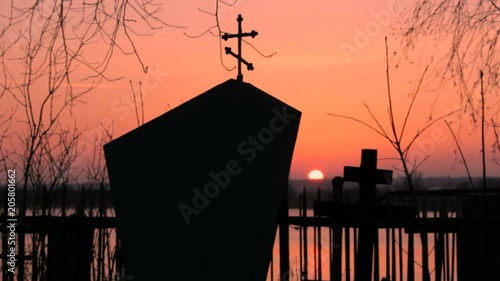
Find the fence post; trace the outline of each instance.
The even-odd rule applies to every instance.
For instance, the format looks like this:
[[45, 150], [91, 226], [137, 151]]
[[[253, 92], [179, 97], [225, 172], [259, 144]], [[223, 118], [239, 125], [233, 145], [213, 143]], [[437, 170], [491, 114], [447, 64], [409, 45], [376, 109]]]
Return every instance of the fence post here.
[[[342, 250], [343, 228], [339, 226], [335, 226], [337, 227], [333, 227], [333, 241], [331, 251], [333, 254], [332, 258], [331, 271], [331, 280], [342, 280]], [[334, 202], [342, 202], [343, 188], [344, 181], [342, 177], [335, 177], [332, 179], [333, 199]], [[346, 247], [346, 250], [349, 251], [349, 247]]]

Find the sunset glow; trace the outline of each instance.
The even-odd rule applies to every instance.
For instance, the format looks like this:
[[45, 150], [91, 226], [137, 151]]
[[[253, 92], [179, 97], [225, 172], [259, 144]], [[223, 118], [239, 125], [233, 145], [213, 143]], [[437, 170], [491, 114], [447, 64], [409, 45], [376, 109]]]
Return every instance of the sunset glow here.
[[[384, 169], [401, 168], [397, 152], [388, 140], [359, 122], [330, 115], [335, 114], [355, 118], [392, 134], [388, 116], [385, 38], [387, 35], [392, 103], [397, 132], [400, 132], [418, 82], [434, 52], [445, 53], [444, 44], [424, 49], [424, 45], [415, 46], [417, 57], [411, 63], [403, 58], [397, 25], [402, 19], [402, 10], [410, 1], [397, 1], [398, 9], [394, 9], [395, 1], [316, 2], [312, 4], [290, 5], [286, 2], [238, 0], [234, 6], [220, 5], [219, 18], [221, 32], [237, 32], [237, 14], [243, 15], [242, 27], [244, 32], [257, 31], [259, 36], [245, 40], [253, 45], [244, 44], [242, 53], [245, 60], [253, 64], [254, 71], [243, 70], [243, 80], [303, 112], [290, 170], [290, 178], [302, 178], [308, 174], [312, 165], [325, 166], [325, 174], [342, 177], [343, 166], [360, 164], [359, 154], [362, 149], [377, 149], [380, 160], [379, 166]], [[127, 37], [120, 32], [116, 42], [123, 42], [123, 50], [116, 49], [102, 81], [64, 116], [61, 126], [77, 126], [82, 132], [82, 146], [86, 143], [75, 171], [80, 171], [93, 156], [93, 141], [107, 135], [106, 127], [116, 138], [138, 127], [139, 120], [147, 122], [227, 80], [236, 78], [236, 63], [234, 57], [224, 54], [224, 47], [238, 48], [235, 40], [224, 41], [212, 36], [218, 29], [206, 30], [215, 25], [212, 2], [169, 0], [159, 17], [174, 26], [148, 30], [147, 26], [138, 26], [133, 33], [149, 35], [133, 37], [135, 46], [140, 55], [140, 63], [135, 55], [123, 55], [132, 51]], [[461, 108], [460, 94], [452, 87], [436, 89], [438, 85], [424, 83], [408, 117], [402, 138], [402, 147], [408, 145], [417, 132], [419, 136], [407, 153], [409, 164], [426, 160], [417, 167], [426, 176], [465, 176], [466, 170], [456, 153], [456, 145], [452, 134], [442, 119], [422, 132], [432, 119]], [[473, 176], [481, 175], [481, 136], [464, 114], [459, 118], [458, 114], [445, 119], [451, 122], [453, 131], [459, 136], [463, 154]], [[26, 42], [20, 41], [11, 51], [11, 58], [5, 58], [9, 72], [7, 85], [23, 85], [25, 63], [18, 60]], [[95, 81], [82, 79], [93, 74], [93, 70], [74, 65], [75, 77], [72, 81], [75, 92], [91, 87]], [[24, 110], [18, 109], [6, 134], [29, 131]], [[87, 59], [96, 64], [107, 51], [106, 45], [94, 38], [84, 54], [94, 54]], [[16, 97], [24, 92], [14, 92], [1, 99], [1, 113], [19, 107]], [[45, 93], [48, 86], [43, 78], [30, 83], [30, 93]], [[499, 166], [492, 160], [494, 156], [488, 149], [487, 175], [497, 174]], [[20, 140], [12, 140], [8, 151], [18, 151], [22, 149]], [[492, 130], [487, 130], [486, 142], [489, 148], [495, 138]], [[33, 96], [34, 108], [43, 102], [42, 97]], [[0, 5], [2, 11], [9, 11], [10, 0]], [[63, 97], [65, 86], [54, 96]], [[492, 105], [496, 93], [488, 93]], [[12, 29], [12, 39], [21, 32]], [[141, 63], [148, 67], [146, 73]]]

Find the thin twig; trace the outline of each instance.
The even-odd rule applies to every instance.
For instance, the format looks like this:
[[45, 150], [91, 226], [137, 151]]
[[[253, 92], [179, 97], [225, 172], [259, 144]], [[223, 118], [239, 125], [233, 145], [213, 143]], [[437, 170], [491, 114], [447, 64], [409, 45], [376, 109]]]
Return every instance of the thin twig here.
[[444, 120], [444, 121], [451, 133], [453, 137], [458, 149], [463, 162], [468, 176], [468, 178], [472, 188], [475, 188], [470, 172], [468, 167], [467, 162], [462, 151], [460, 144], [448, 121]]
[[[498, 126], [493, 118], [491, 119], [493, 130], [493, 132], [495, 136], [495, 142], [493, 146], [496, 150], [498, 155], [499, 152], [500, 154], [500, 140], [499, 135], [497, 130]], [[498, 162], [498, 157], [497, 159]], [[495, 147], [496, 145], [496, 149]], [[499, 156], [495, 156], [497, 157]]]
[[364, 105], [370, 115], [379, 128], [380, 130], [386, 138], [387, 139], [394, 145], [394, 142], [388, 135], [385, 131], [383, 127], [373, 113], [369, 107], [365, 102]]
[[142, 85], [142, 81], [140, 81], [139, 84], [139, 89], [141, 105], [141, 114], [142, 116], [141, 125], [145, 124], [144, 123], [144, 104], [143, 100]]
[[365, 122], [353, 117], [341, 115], [335, 114], [326, 114], [328, 115], [341, 118], [348, 119], [352, 120], [361, 124], [369, 128], [384, 138], [391, 142], [393, 141], [387, 136], [382, 133], [372, 126]]
[[140, 121], [139, 116], [137, 103], [136, 98], [135, 91], [133, 87], [132, 82], [130, 79], [129, 82], [131, 89], [134, 102], [134, 107], [136, 115], [136, 119], [138, 127], [140, 126]]
[[424, 78], [429, 66], [427, 66], [422, 74], [414, 94], [413, 93], [412, 99], [406, 114], [403, 124], [400, 134], [399, 139], [401, 141], [403, 137], [406, 126], [411, 112], [415, 101], [417, 96], [420, 91], [420, 88], [423, 82]]
[[387, 35], [385, 38], [386, 62], [386, 75], [387, 89], [389, 108], [389, 113], [390, 123], [394, 137], [394, 141], [397, 145], [400, 141], [396, 132], [396, 127], [392, 102], [391, 88], [390, 85], [390, 77], [389, 68], [390, 70], [389, 61]]
[[457, 110], [451, 112], [441, 116], [428, 124], [422, 129], [418, 131], [410, 142], [404, 150], [405, 152], [408, 151], [413, 144], [422, 133], [423, 133], [434, 124], [439, 121], [459, 111]]
[[243, 42], [251, 47], [260, 55], [265, 58], [269, 58], [272, 57], [278, 53], [276, 51], [271, 53], [267, 55], [266, 55], [259, 50], [251, 43], [250, 43], [246, 40], [242, 39], [242, 43]]

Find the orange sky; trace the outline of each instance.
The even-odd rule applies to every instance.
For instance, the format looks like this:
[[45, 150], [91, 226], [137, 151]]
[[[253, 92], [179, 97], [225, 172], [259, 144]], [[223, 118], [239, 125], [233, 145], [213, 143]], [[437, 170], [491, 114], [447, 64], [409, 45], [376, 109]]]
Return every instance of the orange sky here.
[[[391, 10], [392, 1], [361, 1], [339, 2], [325, 1], [310, 3], [303, 1], [256, 1], [240, 0], [234, 7], [221, 9], [221, 25], [224, 31], [235, 32], [237, 27], [236, 18], [240, 12], [244, 18], [243, 31], [257, 30], [260, 34], [254, 39], [247, 39], [265, 54], [277, 53], [272, 58], [263, 58], [248, 46], [244, 46], [243, 57], [254, 64], [255, 72], [244, 71], [244, 80], [302, 111], [302, 119], [291, 170], [291, 178], [305, 178], [311, 169], [321, 169], [328, 178], [342, 175], [343, 165], [359, 165], [361, 148], [379, 149], [379, 158], [395, 158], [395, 153], [384, 139], [358, 123], [326, 115], [332, 113], [356, 117], [374, 124], [364, 107], [366, 102], [388, 131], [384, 36], [389, 36], [390, 51], [400, 51], [390, 28], [400, 17]], [[163, 14], [168, 23], [188, 26], [184, 29], [164, 28], [154, 32], [154, 36], [136, 38], [136, 45], [150, 70], [148, 74], [144, 74], [134, 57], [117, 54], [109, 69], [109, 76], [126, 76], [122, 80], [104, 83], [85, 99], [86, 103], [75, 108], [81, 127], [87, 126], [86, 139], [92, 139], [93, 135], [101, 133], [99, 123], [113, 121], [115, 138], [136, 127], [136, 119], [128, 80], [138, 86], [139, 80], [143, 82], [145, 122], [216, 85], [236, 76], [236, 71], [229, 72], [224, 69], [219, 59], [219, 40], [209, 35], [195, 39], [188, 38], [183, 32], [193, 35], [200, 34], [214, 24], [214, 19], [196, 9], [213, 10], [214, 6], [211, 1], [175, 1], [167, 0]], [[422, 135], [410, 156], [417, 160], [428, 154], [430, 156], [421, 169], [425, 176], [464, 176], [466, 170], [455, 159], [453, 138], [442, 121]], [[392, 90], [398, 125], [400, 126], [410, 100], [407, 96], [414, 90], [423, 68], [403, 62], [395, 69], [395, 61], [391, 61]], [[436, 93], [424, 90], [419, 97], [407, 127], [407, 142], [417, 130], [425, 125]], [[479, 134], [475, 132], [470, 135], [462, 133], [463, 148], [474, 176], [479, 175], [481, 170]], [[451, 89], [440, 95], [433, 112], [435, 117], [456, 109], [459, 104], [458, 96]], [[400, 167], [396, 161], [385, 160], [378, 163], [381, 168]], [[234, 59], [224, 54], [223, 61], [229, 67], [235, 67]], [[498, 173], [498, 166], [489, 161], [488, 175]], [[237, 47], [235, 42], [223, 42], [223, 46]], [[463, 131], [471, 127], [462, 119]]]

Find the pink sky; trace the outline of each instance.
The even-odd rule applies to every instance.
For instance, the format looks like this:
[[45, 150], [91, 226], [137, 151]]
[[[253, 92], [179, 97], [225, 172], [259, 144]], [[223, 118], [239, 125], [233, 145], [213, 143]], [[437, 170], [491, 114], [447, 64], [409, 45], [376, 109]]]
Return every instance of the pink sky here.
[[[221, 9], [221, 26], [224, 31], [235, 32], [237, 27], [236, 18], [239, 13], [243, 14], [243, 31], [257, 30], [260, 34], [254, 39], [247, 39], [265, 54], [277, 53], [271, 58], [263, 58], [248, 46], [244, 46], [243, 57], [254, 64], [254, 72], [243, 71], [244, 81], [250, 83], [302, 111], [302, 119], [291, 169], [291, 178], [305, 178], [310, 170], [319, 169], [328, 177], [341, 176], [345, 165], [359, 165], [361, 148], [379, 149], [379, 158], [392, 158], [396, 155], [386, 140], [358, 123], [326, 115], [330, 113], [352, 116], [374, 124], [363, 105], [367, 103], [388, 132], [386, 75], [384, 37], [389, 36], [389, 50], [400, 52], [398, 42], [391, 28], [400, 18], [391, 7], [395, 3], [390, 1], [354, 1], [341, 3], [324, 1], [312, 4], [304, 1], [256, 1], [240, 0], [234, 7]], [[139, 81], [143, 83], [145, 122], [235, 76], [237, 71], [227, 72], [221, 64], [219, 56], [219, 40], [209, 35], [195, 39], [188, 38], [183, 32], [193, 35], [200, 34], [214, 24], [214, 19], [196, 9], [213, 10], [212, 2], [165, 1], [164, 18], [171, 24], [188, 26], [184, 29], [166, 28], [155, 31], [153, 36], [136, 38], [136, 44], [145, 63], [151, 70], [145, 75], [134, 57], [117, 54], [110, 66], [108, 76], [125, 76], [121, 80], [103, 83], [85, 99], [86, 103], [75, 107], [79, 126], [88, 128], [84, 135], [89, 141], [97, 134], [103, 134], [99, 124], [113, 122], [115, 138], [137, 127], [129, 80], [138, 87]], [[455, 158], [453, 137], [443, 122], [439, 122], [422, 134], [409, 155], [414, 161], [429, 156], [420, 169], [424, 176], [465, 176], [465, 169]], [[397, 125], [401, 127], [406, 109], [410, 102], [409, 96], [415, 89], [424, 67], [399, 61], [394, 58], [391, 62], [391, 82]], [[425, 126], [436, 94], [429, 87], [421, 91], [406, 129], [406, 144], [417, 130]], [[480, 175], [481, 168], [479, 131], [472, 131], [468, 119], [462, 118], [461, 142], [473, 175]], [[437, 117], [458, 108], [459, 98], [452, 88], [441, 93], [432, 112]], [[498, 166], [491, 162], [490, 141], [487, 148], [488, 175], [498, 174]], [[380, 160], [379, 168], [401, 167], [395, 160]], [[236, 63], [232, 57], [223, 55], [225, 66], [234, 67]], [[223, 42], [223, 46], [237, 47], [235, 42]], [[493, 134], [489, 129], [487, 139], [492, 140]], [[85, 81], [78, 81], [74, 84], [85, 86]], [[424, 49], [423, 59], [428, 55]]]

